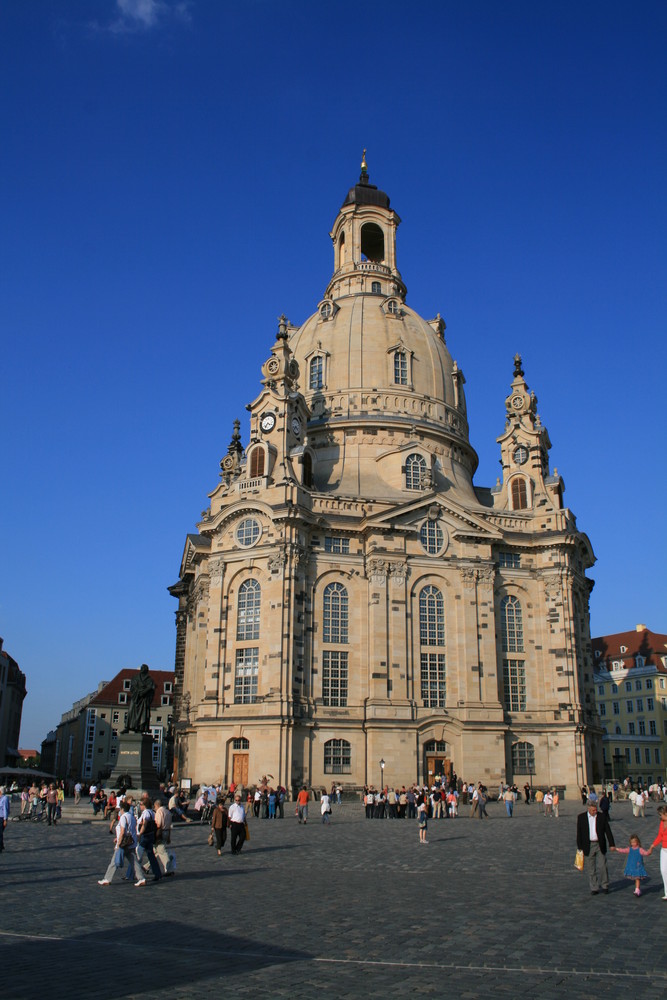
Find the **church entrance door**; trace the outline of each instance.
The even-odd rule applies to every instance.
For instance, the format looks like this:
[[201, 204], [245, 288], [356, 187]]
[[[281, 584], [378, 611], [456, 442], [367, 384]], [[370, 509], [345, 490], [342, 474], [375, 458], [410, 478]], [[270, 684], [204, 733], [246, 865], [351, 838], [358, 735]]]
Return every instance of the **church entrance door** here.
[[248, 779], [248, 769], [249, 754], [245, 753], [233, 753], [232, 772], [232, 780], [235, 784], [247, 787]]
[[425, 781], [430, 787], [433, 783], [436, 777], [442, 777], [447, 783], [451, 777], [452, 769], [452, 764], [450, 759], [441, 754], [433, 753], [426, 753]]

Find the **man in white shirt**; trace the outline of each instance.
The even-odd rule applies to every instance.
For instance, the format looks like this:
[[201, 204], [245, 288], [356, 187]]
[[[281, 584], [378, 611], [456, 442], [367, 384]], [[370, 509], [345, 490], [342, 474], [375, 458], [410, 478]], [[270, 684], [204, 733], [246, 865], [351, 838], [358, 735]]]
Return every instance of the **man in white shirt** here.
[[246, 814], [242, 802], [241, 795], [237, 793], [233, 803], [229, 806], [228, 816], [230, 824], [231, 834], [231, 855], [240, 854], [245, 838], [245, 828]]

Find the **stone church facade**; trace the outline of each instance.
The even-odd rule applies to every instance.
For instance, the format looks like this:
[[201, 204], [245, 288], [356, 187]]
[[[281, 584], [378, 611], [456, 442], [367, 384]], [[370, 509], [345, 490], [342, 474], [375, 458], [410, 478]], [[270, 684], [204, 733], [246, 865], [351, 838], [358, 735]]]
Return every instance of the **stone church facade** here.
[[286, 786], [402, 784], [453, 771], [465, 779], [578, 786], [601, 775], [601, 733], [595, 711], [588, 603], [592, 583], [585, 574], [595, 561], [590, 543], [563, 502], [563, 481], [549, 466], [550, 441], [517, 354], [504, 408], [504, 431], [498, 439], [502, 475], [491, 489], [472, 484], [478, 458], [469, 441], [463, 373], [448, 351], [442, 317], [426, 321], [406, 304], [406, 287], [396, 264], [397, 217], [386, 194], [371, 184], [364, 161], [359, 182], [349, 192], [333, 225], [334, 271], [316, 311], [298, 328], [282, 317], [250, 411], [249, 443], [242, 445], [238, 420], [197, 533], [187, 536], [178, 582], [168, 589], [178, 601], [174, 714], [175, 763], [180, 777], [251, 784], [267, 773]]

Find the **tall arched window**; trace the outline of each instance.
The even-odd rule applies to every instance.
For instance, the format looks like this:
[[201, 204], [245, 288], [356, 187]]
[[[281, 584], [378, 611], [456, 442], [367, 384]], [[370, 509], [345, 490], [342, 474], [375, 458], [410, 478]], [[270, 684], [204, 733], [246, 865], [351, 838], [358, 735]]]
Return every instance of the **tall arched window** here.
[[345, 236], [345, 232], [342, 232], [339, 241], [339, 267], [342, 267], [345, 262], [346, 256]]
[[250, 478], [260, 477], [264, 475], [265, 465], [265, 455], [263, 447], [257, 447], [251, 452], [250, 461]]
[[384, 260], [384, 235], [382, 229], [375, 223], [370, 222], [364, 224], [361, 228], [361, 250], [362, 258], [375, 262], [380, 262]]
[[419, 596], [420, 657], [421, 679], [421, 696], [424, 707], [444, 707], [446, 698], [446, 671], [444, 647], [445, 643], [444, 602], [441, 591], [436, 587], [430, 585], [423, 588]]
[[[322, 638], [323, 644], [340, 646], [348, 643], [348, 594], [346, 589], [341, 583], [332, 583], [325, 588], [323, 602], [323, 623]], [[348, 694], [348, 651], [339, 649], [322, 649], [322, 697], [324, 706], [346, 706]]]
[[348, 644], [348, 594], [346, 588], [341, 583], [331, 583], [324, 589], [323, 608], [323, 643]]
[[507, 596], [502, 598], [501, 605], [501, 626], [502, 648], [504, 652], [524, 652], [524, 644], [521, 603], [516, 596]]
[[528, 498], [526, 480], [520, 476], [514, 478], [511, 485], [512, 503], [512, 508], [516, 510], [528, 508]]
[[239, 588], [237, 620], [237, 641], [249, 641], [259, 639], [261, 595], [261, 588], [259, 582], [255, 579], [250, 579], [243, 582]]
[[427, 466], [425, 458], [418, 454], [414, 453], [407, 456], [405, 467], [406, 489], [413, 490], [420, 490], [422, 485], [422, 480], [425, 475], [427, 470]]
[[313, 484], [312, 458], [309, 452], [305, 452], [303, 456], [302, 466], [303, 470], [303, 485], [308, 488], [312, 488]]
[[323, 378], [324, 372], [324, 358], [320, 355], [316, 355], [310, 360], [309, 375], [309, 386], [310, 390], [315, 390], [323, 388], [324, 382]]
[[406, 351], [399, 350], [394, 353], [394, 384], [408, 386], [408, 363]]
[[328, 741], [324, 745], [324, 772], [332, 774], [349, 773], [351, 770], [351, 746], [348, 741], [341, 739], [333, 739]]
[[441, 591], [432, 585], [423, 588], [420, 594], [419, 601], [420, 641], [421, 645], [445, 646], [444, 621], [444, 601]]

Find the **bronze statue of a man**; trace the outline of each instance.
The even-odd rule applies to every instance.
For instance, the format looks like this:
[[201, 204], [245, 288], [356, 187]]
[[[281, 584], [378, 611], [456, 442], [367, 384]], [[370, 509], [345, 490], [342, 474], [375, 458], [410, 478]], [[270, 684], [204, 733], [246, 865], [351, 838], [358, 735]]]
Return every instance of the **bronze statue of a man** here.
[[130, 692], [129, 707], [126, 725], [122, 733], [135, 732], [141, 733], [150, 731], [150, 716], [151, 706], [156, 688], [155, 683], [150, 675], [147, 664], [142, 664], [139, 670], [132, 680], [130, 686]]

